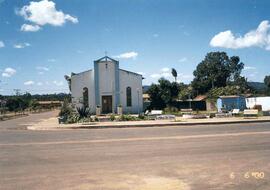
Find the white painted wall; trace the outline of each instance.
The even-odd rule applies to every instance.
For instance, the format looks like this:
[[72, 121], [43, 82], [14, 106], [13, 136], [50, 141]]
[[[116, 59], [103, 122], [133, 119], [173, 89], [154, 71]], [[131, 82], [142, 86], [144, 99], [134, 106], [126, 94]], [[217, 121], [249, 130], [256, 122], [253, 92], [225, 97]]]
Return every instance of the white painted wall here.
[[262, 110], [265, 111], [270, 111], [270, 97], [253, 97], [251, 98], [246, 98], [246, 104], [247, 108], [251, 109], [256, 105], [262, 105]]
[[[142, 77], [141, 75], [133, 74], [135, 73], [125, 71], [120, 69], [119, 71], [120, 77], [119, 76], [120, 84], [120, 102], [123, 108], [123, 112], [126, 113], [138, 113], [138, 111], [141, 112], [143, 111], [143, 107], [142, 88]], [[131, 87], [132, 95], [132, 107], [127, 107], [126, 104], [126, 89], [127, 87]], [[138, 95], [138, 90], [139, 92], [139, 98]]]
[[[113, 96], [112, 97], [112, 109], [114, 109], [116, 108], [115, 103], [115, 98], [114, 94], [115, 88], [115, 63], [110, 61], [104, 61], [98, 63], [99, 71], [99, 89], [101, 108], [102, 106], [102, 96], [109, 95]], [[107, 63], [107, 67], [106, 65]]]
[[95, 112], [95, 106], [96, 108], [95, 101], [95, 93], [94, 78], [94, 74], [93, 70], [89, 70], [72, 76], [71, 79], [71, 85], [72, 103], [76, 106], [74, 107], [78, 107], [82, 106], [83, 90], [84, 86], [88, 88], [89, 97], [89, 106], [91, 110], [91, 112]]
[[[131, 72], [126, 71], [119, 69], [119, 82], [120, 92], [115, 92], [115, 62], [107, 62], [98, 62], [99, 72], [99, 85], [100, 103], [103, 104], [101, 99], [102, 95], [112, 95], [113, 107], [116, 110], [117, 105], [115, 105], [115, 93], [120, 93], [120, 104], [122, 105], [124, 113], [138, 113], [143, 111], [142, 85], [142, 76]], [[91, 112], [95, 112], [96, 105], [95, 102], [95, 87], [94, 74], [94, 70], [89, 70], [91, 71], [87, 71], [71, 76], [71, 83], [72, 103], [77, 107], [82, 106], [83, 90], [84, 86], [88, 88], [89, 96], [89, 104]], [[126, 88], [131, 86], [132, 92], [132, 106], [127, 108], [126, 103]], [[108, 64], [106, 69], [106, 63]]]

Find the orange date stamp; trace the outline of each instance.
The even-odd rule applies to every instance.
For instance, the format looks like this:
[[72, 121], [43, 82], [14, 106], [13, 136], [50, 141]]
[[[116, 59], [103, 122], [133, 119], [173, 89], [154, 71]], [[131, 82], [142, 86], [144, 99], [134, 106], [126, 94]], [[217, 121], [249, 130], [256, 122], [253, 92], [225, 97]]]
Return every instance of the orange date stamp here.
[[246, 179], [253, 179], [251, 178], [259, 180], [260, 179], [264, 179], [265, 177], [265, 173], [261, 171], [249, 171], [251, 172], [247, 172], [240, 174], [236, 174], [235, 172], [231, 172], [229, 176], [231, 180], [232, 179], [235, 179], [237, 177], [242, 177]]

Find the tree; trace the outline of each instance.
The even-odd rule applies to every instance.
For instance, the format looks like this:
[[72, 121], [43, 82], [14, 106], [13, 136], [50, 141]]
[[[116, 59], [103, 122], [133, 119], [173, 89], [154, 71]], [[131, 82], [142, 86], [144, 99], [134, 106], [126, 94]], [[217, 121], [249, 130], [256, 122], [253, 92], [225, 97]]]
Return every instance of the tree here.
[[203, 94], [214, 88], [224, 87], [229, 84], [233, 84], [238, 81], [239, 83], [239, 80], [243, 82], [243, 78], [240, 75], [244, 65], [241, 61], [240, 63], [240, 58], [236, 56], [228, 57], [226, 53], [224, 52], [210, 52], [205, 56], [204, 60], [199, 63], [196, 69], [193, 73], [194, 77], [194, 79], [192, 82], [192, 86], [199, 94]]
[[16, 112], [25, 110], [27, 107], [27, 103], [20, 97], [15, 97], [8, 99], [6, 104], [6, 108], [7, 107], [9, 111], [14, 111]]
[[176, 69], [172, 68], [171, 72], [173, 77], [175, 78], [175, 82], [177, 82], [177, 73]]
[[179, 84], [175, 82], [173, 82], [171, 83], [170, 81], [163, 78], [162, 78], [157, 82], [160, 84], [152, 84], [148, 90], [148, 93], [150, 97], [151, 102], [150, 107], [150, 109], [163, 109], [167, 106], [171, 105], [178, 97], [179, 91]]
[[211, 99], [216, 99], [220, 96], [236, 95], [241, 93], [241, 90], [239, 86], [225, 86], [227, 87], [223, 87], [215, 88], [211, 89], [208, 93], [208, 97]]
[[178, 97], [180, 100], [186, 100], [192, 97], [193, 95], [193, 93], [191, 85], [186, 85], [182, 83], [181, 85], [180, 83], [180, 88], [179, 92]]
[[240, 79], [244, 77], [241, 77], [241, 71], [242, 71], [244, 67], [244, 63], [240, 62], [240, 58], [237, 56], [232, 56], [229, 61], [228, 68], [228, 69], [230, 72], [230, 76], [229, 81], [233, 82], [237, 82]]
[[72, 115], [73, 110], [72, 109], [69, 103], [69, 100], [68, 99], [64, 99], [64, 101], [59, 113], [59, 117], [60, 116], [67, 118], [71, 115]]
[[161, 96], [161, 94], [160, 85], [158, 84], [152, 84], [148, 90], [148, 93], [150, 97], [151, 102], [150, 107], [150, 109], [164, 109], [162, 108], [166, 107], [166, 105], [164, 101]]
[[270, 75], [266, 76], [265, 75], [264, 81], [265, 85], [269, 88], [270, 88]]

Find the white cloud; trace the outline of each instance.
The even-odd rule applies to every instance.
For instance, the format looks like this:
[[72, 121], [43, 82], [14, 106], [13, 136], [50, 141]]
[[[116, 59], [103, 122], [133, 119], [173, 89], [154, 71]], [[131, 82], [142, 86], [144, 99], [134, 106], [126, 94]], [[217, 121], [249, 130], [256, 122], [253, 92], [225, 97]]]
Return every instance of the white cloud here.
[[38, 70], [45, 71], [49, 71], [49, 68], [47, 68], [49, 67], [39, 66], [35, 68]]
[[153, 78], [161, 78], [161, 75], [157, 73], [153, 73], [155, 74], [151, 74], [150, 77]]
[[0, 41], [0, 48], [6, 47], [5, 46], [5, 45], [3, 41]]
[[7, 77], [7, 78], [12, 76], [7, 73], [2, 73], [2, 77]]
[[35, 83], [35, 82], [31, 80], [24, 82], [24, 85], [28, 86], [36, 84]]
[[68, 21], [69, 21], [73, 23], [78, 23], [78, 19], [62, 12], [61, 10], [56, 10], [55, 3], [52, 1], [46, 0], [42, 0], [38, 2], [31, 1], [29, 5], [24, 6], [19, 10], [17, 12], [18, 15], [22, 16], [26, 20], [31, 22], [36, 25], [42, 26], [47, 24], [55, 26], [61, 26], [67, 22]]
[[2, 74], [2, 77], [10, 77], [16, 74], [16, 70], [12, 68], [8, 67], [9, 68], [6, 68]]
[[63, 86], [63, 81], [55, 81], [57, 80], [53, 81], [53, 85], [54, 84], [57, 86]]
[[212, 38], [210, 42], [210, 45], [214, 47], [219, 47], [235, 49], [251, 47], [258, 47], [263, 48], [267, 50], [270, 50], [270, 26], [269, 21], [265, 20], [260, 23], [257, 29], [251, 31], [242, 36], [237, 37], [229, 30], [222, 32], [219, 33]]
[[145, 75], [147, 73], [143, 72], [136, 72], [141, 75]]
[[128, 59], [132, 58], [135, 59], [138, 55], [138, 53], [133, 51], [131, 52], [127, 52], [113, 57], [115, 57], [121, 59]]
[[39, 75], [43, 75], [45, 73], [41, 71], [38, 72]]
[[160, 74], [162, 75], [160, 76], [167, 78], [171, 76], [171, 73], [165, 72]]
[[42, 86], [44, 84], [42, 82], [38, 82], [37, 84], [38, 86]]
[[35, 32], [40, 30], [42, 28], [38, 25], [24, 24], [22, 25], [20, 30], [26, 32]]
[[185, 57], [182, 58], [177, 61], [180, 62], [186, 62], [187, 60], [187, 58]]
[[49, 62], [56, 62], [56, 59], [51, 58], [51, 59], [46, 60]]
[[169, 78], [172, 76], [171, 73], [165, 72], [163, 73], [155, 73], [150, 75], [151, 78], [158, 79], [163, 77], [168, 79]]
[[170, 68], [165, 67], [161, 69], [161, 72], [169, 72], [170, 70]]
[[156, 79], [164, 77], [165, 78], [170, 78], [172, 76], [170, 72], [171, 69], [166, 67], [162, 68], [160, 71], [160, 73], [155, 73], [149, 76], [152, 78]]
[[191, 74], [186, 74], [180, 73], [179, 76], [180, 78], [187, 79], [192, 79], [195, 77]]
[[255, 70], [257, 68], [255, 67], [250, 66], [246, 66], [245, 65], [244, 70]]
[[13, 47], [17, 49], [21, 49], [32, 45], [28, 43], [17, 43], [19, 44], [14, 44], [14, 46]]

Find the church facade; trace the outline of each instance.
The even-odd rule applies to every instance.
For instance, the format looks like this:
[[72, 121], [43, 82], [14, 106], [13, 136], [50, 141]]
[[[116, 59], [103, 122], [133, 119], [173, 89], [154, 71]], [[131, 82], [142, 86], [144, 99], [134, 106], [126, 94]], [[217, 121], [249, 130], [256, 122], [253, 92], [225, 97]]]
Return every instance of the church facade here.
[[75, 74], [76, 73], [72, 73], [70, 77], [65, 77], [69, 82], [72, 99], [72, 103], [75, 107], [79, 107], [84, 106], [89, 107], [92, 113], [95, 113], [97, 109], [95, 108], [100, 108], [102, 114], [117, 113], [117, 107], [122, 107], [123, 113], [140, 113], [143, 109], [142, 86], [142, 75], [132, 72], [124, 70], [119, 68], [119, 61], [113, 59], [107, 56], [102, 58], [94, 61], [94, 69]]

